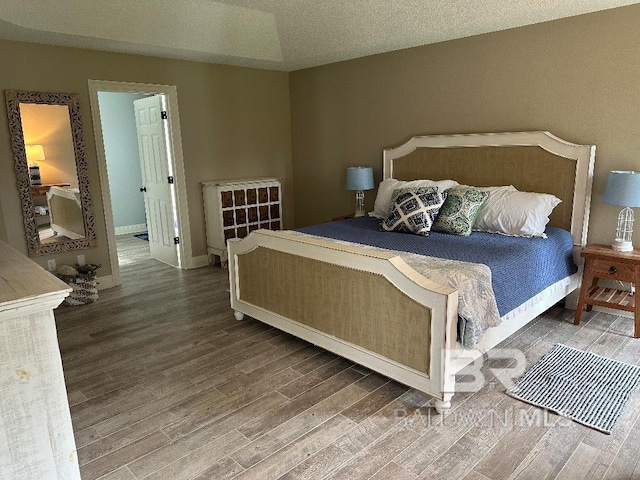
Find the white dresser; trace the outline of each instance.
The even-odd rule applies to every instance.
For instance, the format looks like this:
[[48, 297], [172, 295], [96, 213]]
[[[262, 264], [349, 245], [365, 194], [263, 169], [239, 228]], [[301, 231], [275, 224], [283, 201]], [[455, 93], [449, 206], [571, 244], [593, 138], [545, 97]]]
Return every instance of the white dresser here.
[[80, 480], [79, 466], [53, 311], [72, 290], [69, 286], [5, 243], [0, 243], [0, 479], [15, 480]]
[[282, 208], [281, 181], [276, 178], [259, 178], [253, 179], [202, 182], [208, 254], [218, 256], [223, 267], [227, 261], [227, 253], [226, 240], [233, 238], [244, 238], [253, 230], [259, 229], [282, 230]]

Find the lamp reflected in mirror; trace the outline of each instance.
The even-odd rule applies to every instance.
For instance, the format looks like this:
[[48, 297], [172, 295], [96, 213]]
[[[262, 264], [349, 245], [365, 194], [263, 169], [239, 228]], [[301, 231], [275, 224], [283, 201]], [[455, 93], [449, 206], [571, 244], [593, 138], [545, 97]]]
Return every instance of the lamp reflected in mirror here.
[[42, 185], [39, 163], [38, 162], [45, 160], [44, 149], [42, 145], [25, 145], [25, 149], [26, 153], [27, 161], [29, 168], [29, 173], [31, 185]]

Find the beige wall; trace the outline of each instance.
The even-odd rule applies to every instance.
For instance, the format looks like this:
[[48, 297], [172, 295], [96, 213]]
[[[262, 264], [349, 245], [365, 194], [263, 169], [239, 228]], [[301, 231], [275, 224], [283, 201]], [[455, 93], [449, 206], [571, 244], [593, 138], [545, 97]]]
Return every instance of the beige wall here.
[[[534, 130], [547, 130], [562, 138], [577, 143], [597, 144], [594, 188], [588, 241], [593, 242], [611, 242], [619, 208], [601, 203], [607, 176], [610, 169], [640, 169], [640, 4], [618, 9], [427, 46], [398, 51], [295, 72], [290, 75], [292, 134], [296, 224], [300, 226], [326, 221], [332, 217], [354, 211], [353, 194], [344, 189], [346, 167], [350, 165], [373, 165], [378, 182], [381, 176], [381, 149], [402, 143], [413, 135]], [[372, 209], [375, 191], [366, 195], [367, 209]], [[640, 246], [640, 226], [636, 227], [635, 243]]]
[[23, 103], [19, 107], [25, 145], [38, 144], [43, 146], [45, 160], [39, 162], [41, 180], [43, 184], [67, 183], [73, 188], [78, 188], [78, 180], [69, 112], [69, 108], [65, 105], [47, 105]]
[[[547, 130], [570, 141], [598, 145], [589, 241], [610, 242], [618, 209], [601, 203], [608, 170], [640, 168], [640, 5], [636, 5], [562, 20], [364, 58], [291, 73], [287, 73], [4, 41], [0, 41], [0, 56], [3, 62], [0, 89], [77, 92], [80, 96], [99, 246], [84, 252], [88, 261], [104, 264], [101, 275], [109, 275], [106, 237], [87, 87], [88, 79], [177, 85], [194, 257], [206, 254], [200, 180], [257, 176], [276, 176], [284, 178], [285, 226], [297, 225], [317, 223], [353, 211], [353, 194], [344, 189], [345, 171], [348, 165], [374, 165], [378, 181], [381, 175], [381, 149], [402, 143], [412, 135], [525, 130]], [[21, 216], [5, 115], [0, 115], [0, 238], [26, 253]], [[74, 263], [75, 253], [56, 256], [58, 263]], [[367, 208], [372, 209], [375, 191], [367, 192]], [[636, 243], [640, 245], [640, 228], [636, 229]]]
[[[131, 55], [4, 41], [0, 41], [0, 56], [1, 62], [0, 90], [8, 89], [79, 93], [87, 151], [90, 180], [90, 191], [95, 207], [98, 247], [83, 252], [88, 262], [103, 264], [100, 275], [110, 274], [106, 236], [87, 83], [87, 79], [177, 85], [191, 230], [193, 256], [206, 255], [206, 245], [200, 181], [258, 176], [274, 176], [283, 178], [284, 225], [293, 225], [293, 198], [288, 77], [287, 73]], [[19, 250], [26, 252], [21, 213], [9, 140], [5, 107], [0, 116], [0, 237]], [[58, 263], [74, 263], [77, 252], [55, 256]], [[39, 257], [35, 259], [44, 266], [48, 257]]]

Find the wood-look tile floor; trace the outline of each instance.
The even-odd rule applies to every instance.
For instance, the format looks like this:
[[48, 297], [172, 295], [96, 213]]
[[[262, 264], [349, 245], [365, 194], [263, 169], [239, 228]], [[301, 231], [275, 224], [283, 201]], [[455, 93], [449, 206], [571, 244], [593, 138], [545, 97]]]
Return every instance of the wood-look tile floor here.
[[[636, 392], [610, 436], [509, 398], [491, 368], [512, 368], [503, 361], [481, 367], [484, 381], [477, 392], [456, 394], [451, 413], [442, 419], [429, 407], [429, 397], [253, 320], [235, 321], [228, 305], [228, 273], [212, 266], [183, 272], [149, 259], [147, 242], [129, 236], [120, 238], [122, 286], [101, 291], [97, 303], [80, 307], [61, 307], [56, 310], [60, 343], [83, 480], [190, 479], [370, 479], [381, 480], [438, 479], [612, 479], [640, 478], [640, 397]], [[501, 345], [522, 352], [529, 366], [558, 342], [636, 364], [640, 362], [640, 341], [632, 338], [632, 320], [597, 312], [586, 314], [580, 327], [572, 325], [572, 312], [556, 307]], [[460, 382], [474, 379], [471, 375], [459, 378]]]

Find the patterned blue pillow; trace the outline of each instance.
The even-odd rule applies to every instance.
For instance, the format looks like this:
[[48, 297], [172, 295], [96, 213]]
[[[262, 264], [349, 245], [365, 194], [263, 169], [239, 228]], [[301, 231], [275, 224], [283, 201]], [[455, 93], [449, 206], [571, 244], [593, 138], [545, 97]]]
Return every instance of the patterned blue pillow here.
[[438, 213], [446, 198], [446, 193], [439, 193], [436, 188], [434, 191], [422, 192], [417, 192], [414, 190], [405, 191], [399, 194], [393, 204], [389, 213], [382, 222], [381, 226], [384, 231], [395, 231], [418, 234], [424, 236], [428, 236], [434, 221]]
[[403, 187], [394, 189], [391, 195], [391, 199], [389, 203], [389, 210], [387, 214], [393, 209], [395, 202], [399, 195], [408, 192], [412, 192], [417, 194], [430, 193], [438, 192], [438, 188], [433, 186], [428, 187]]

